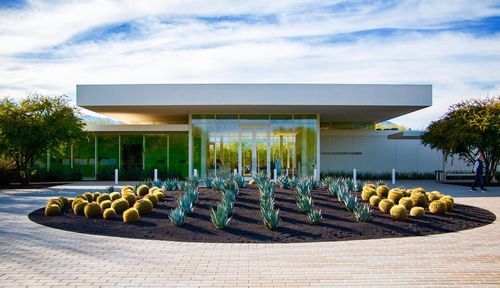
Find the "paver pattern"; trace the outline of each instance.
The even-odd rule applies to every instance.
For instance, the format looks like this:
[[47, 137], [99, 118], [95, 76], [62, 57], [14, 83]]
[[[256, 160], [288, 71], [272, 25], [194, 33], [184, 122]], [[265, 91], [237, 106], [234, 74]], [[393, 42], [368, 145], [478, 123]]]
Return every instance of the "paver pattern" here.
[[[73, 196], [84, 191], [101, 190], [111, 183], [89, 183], [81, 182], [38, 191], [28, 190], [0, 190], [0, 287], [236, 287], [366, 287], [370, 286], [393, 287], [500, 287], [500, 228], [497, 222], [479, 228], [453, 233], [421, 237], [296, 244], [223, 244], [189, 243], [119, 238], [81, 234], [45, 227], [32, 222], [26, 217], [29, 212], [44, 205], [47, 199], [56, 195]], [[431, 186], [435, 189], [460, 196], [491, 196], [487, 197], [459, 197], [456, 202], [482, 207], [500, 215], [500, 189], [494, 188], [486, 195], [467, 193], [467, 188], [426, 182], [405, 183], [414, 186]]]

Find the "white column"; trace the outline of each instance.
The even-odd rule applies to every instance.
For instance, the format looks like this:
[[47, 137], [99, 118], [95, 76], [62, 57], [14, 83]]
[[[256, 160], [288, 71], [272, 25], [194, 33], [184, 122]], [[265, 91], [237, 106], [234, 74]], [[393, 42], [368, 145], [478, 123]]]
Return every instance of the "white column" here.
[[154, 180], [155, 182], [158, 181], [158, 169], [154, 169]]
[[115, 171], [115, 185], [119, 184], [118, 183], [118, 169], [115, 169], [114, 173]]
[[321, 156], [320, 149], [320, 116], [321, 115], [317, 114], [317, 152], [317, 163], [316, 168], [318, 173], [317, 178], [317, 180], [320, 180], [320, 175], [321, 171], [320, 164], [320, 154]]
[[357, 169], [353, 169], [353, 180], [355, 184], [357, 180]]
[[392, 172], [392, 184], [394, 185], [396, 182], [396, 171], [393, 167]]
[[188, 172], [188, 176], [190, 177], [192, 176], [193, 166], [193, 158], [192, 139], [192, 115], [190, 112], [189, 117], [188, 136], [188, 167], [189, 171]]

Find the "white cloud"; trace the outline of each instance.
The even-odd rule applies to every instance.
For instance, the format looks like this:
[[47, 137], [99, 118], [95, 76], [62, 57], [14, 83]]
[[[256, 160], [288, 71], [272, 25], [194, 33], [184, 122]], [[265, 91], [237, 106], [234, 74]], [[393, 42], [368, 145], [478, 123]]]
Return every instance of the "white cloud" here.
[[[67, 1], [57, 5], [50, 2], [36, 2], [22, 10], [0, 10], [0, 96], [24, 97], [28, 90], [52, 95], [65, 94], [74, 97], [76, 84], [91, 83], [179, 83], [242, 82], [361, 83], [429, 83], [434, 85], [434, 106], [396, 119], [400, 123], [413, 128], [421, 128], [444, 113], [449, 105], [470, 97], [484, 97], [487, 93], [500, 95], [500, 34], [477, 35], [444, 30], [436, 33], [403, 32], [387, 35], [369, 34], [354, 41], [326, 41], [328, 36], [378, 28], [417, 29], [444, 28], [451, 21], [474, 20], [499, 14], [499, 6], [493, 7], [494, 1], [399, 1], [394, 7], [384, 8], [374, 4], [355, 6], [355, 9], [345, 11], [342, 7], [326, 8], [323, 1], [210, 1], [133, 1], [96, 1]], [[82, 33], [91, 33], [92, 29], [128, 22], [139, 31], [132, 37], [118, 37], [93, 41], [69, 41]], [[240, 21], [206, 21], [198, 17], [228, 16], [245, 17]], [[481, 83], [486, 83], [490, 91], [481, 87]], [[330, 1], [329, 4], [342, 4], [342, 1]]]

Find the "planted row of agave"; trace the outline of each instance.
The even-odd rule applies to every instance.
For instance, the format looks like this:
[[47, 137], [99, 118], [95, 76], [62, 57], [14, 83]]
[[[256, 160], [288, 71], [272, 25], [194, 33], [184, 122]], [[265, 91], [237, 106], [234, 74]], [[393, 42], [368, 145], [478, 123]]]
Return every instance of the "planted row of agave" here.
[[279, 209], [275, 209], [275, 186], [273, 182], [265, 175], [254, 175], [254, 180], [259, 190], [260, 202], [260, 207], [263, 224], [267, 229], [273, 230], [277, 229], [280, 225]]
[[321, 210], [315, 209], [314, 208], [311, 192], [314, 185], [310, 179], [304, 179], [296, 184], [296, 190], [295, 198], [298, 209], [301, 213], [306, 213], [308, 217], [309, 222], [314, 225], [321, 223], [322, 219], [322, 214]]
[[179, 198], [177, 207], [171, 210], [169, 214], [169, 218], [172, 223], [177, 226], [184, 225], [186, 216], [192, 213], [195, 206], [198, 201], [199, 197], [198, 186], [198, 179], [189, 179], [192, 181], [181, 182], [178, 186], [179, 190], [184, 191], [184, 194]]
[[358, 183], [354, 183], [353, 179], [347, 178], [338, 178], [329, 180], [323, 185], [328, 185], [328, 189], [331, 196], [335, 197], [342, 203], [348, 211], [353, 212], [355, 217], [357, 221], [366, 222], [370, 222], [372, 215], [372, 210], [369, 205], [362, 202], [358, 200], [357, 196], [351, 193], [350, 191], [354, 191], [357, 187], [362, 186]]
[[239, 191], [237, 183], [232, 178], [227, 179], [223, 179], [219, 178], [217, 185], [217, 189], [221, 191], [221, 199], [219, 203], [215, 209], [211, 207], [211, 220], [217, 229], [224, 229], [228, 226], [233, 214], [234, 204]]

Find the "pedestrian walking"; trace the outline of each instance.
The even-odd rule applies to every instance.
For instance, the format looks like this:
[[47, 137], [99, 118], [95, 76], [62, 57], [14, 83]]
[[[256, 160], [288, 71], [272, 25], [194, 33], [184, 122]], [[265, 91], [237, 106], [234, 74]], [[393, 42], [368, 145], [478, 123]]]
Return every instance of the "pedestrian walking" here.
[[485, 160], [484, 155], [480, 153], [474, 164], [473, 172], [475, 173], [475, 178], [474, 182], [471, 187], [470, 191], [476, 191], [476, 186], [480, 186], [481, 192], [485, 193], [486, 191], [485, 187], [484, 186], [485, 166], [484, 161]]

